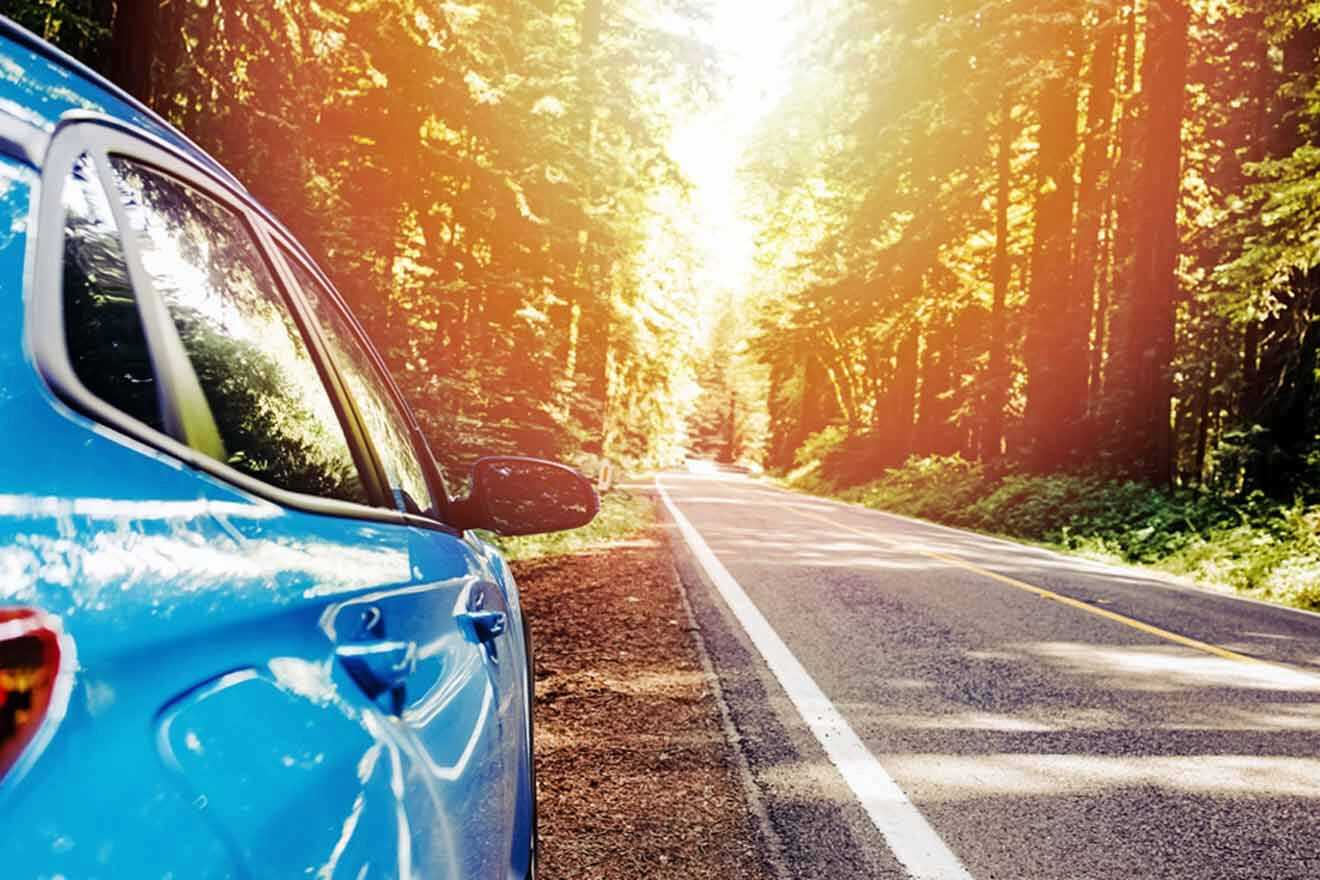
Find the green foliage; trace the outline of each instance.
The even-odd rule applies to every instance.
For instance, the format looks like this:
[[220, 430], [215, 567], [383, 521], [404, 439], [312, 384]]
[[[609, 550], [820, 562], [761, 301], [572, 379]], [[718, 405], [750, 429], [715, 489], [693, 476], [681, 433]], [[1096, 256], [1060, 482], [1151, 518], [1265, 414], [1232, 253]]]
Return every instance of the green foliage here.
[[1285, 307], [1278, 294], [1287, 290], [1296, 273], [1304, 273], [1316, 264], [1316, 256], [1320, 251], [1320, 224], [1313, 222], [1320, 211], [1320, 148], [1304, 144], [1287, 157], [1260, 163], [1250, 168], [1254, 181], [1246, 189], [1237, 231], [1242, 241], [1238, 256], [1218, 269], [1219, 279], [1226, 289], [1218, 307], [1235, 320], [1245, 322], [1279, 311]]
[[982, 465], [956, 456], [935, 456], [910, 459], [903, 467], [887, 471], [884, 478], [850, 490], [844, 497], [869, 506], [891, 510], [913, 516], [952, 522], [957, 519], [956, 513], [964, 510], [985, 492], [987, 479]]
[[655, 522], [654, 502], [649, 496], [631, 493], [621, 489], [616, 489], [602, 496], [600, 513], [587, 527], [567, 532], [511, 538], [492, 538], [493, 542], [511, 560], [563, 555], [585, 552], [611, 543], [636, 539], [642, 536]]
[[1100, 476], [1058, 474], [989, 476], [981, 465], [956, 456], [915, 458], [868, 484], [844, 490], [816, 477], [790, 483], [798, 488], [830, 494], [871, 507], [960, 527], [1045, 543], [1066, 550], [1120, 562], [1144, 565], [1299, 607], [1320, 609], [1320, 507], [1299, 503], [1283, 505], [1259, 493], [1238, 499], [1200, 490], [1161, 490], [1137, 482], [1115, 482]]
[[[1285, 503], [1297, 486], [1320, 486], [1311, 462], [1320, 458], [1320, 78], [1320, 23], [1315, 2], [1221, 3], [1208, 0], [1155, 0], [1145, 3], [896, 0], [886, 4], [833, 0], [804, 22], [793, 65], [802, 69], [768, 117], [750, 158], [763, 213], [759, 260], [766, 271], [753, 350], [770, 369], [768, 465], [777, 471], [819, 462], [819, 476], [846, 486], [914, 456], [960, 454], [1045, 472], [1103, 467], [1111, 475], [1176, 486], [1209, 485], [1232, 492], [1260, 490]], [[827, 457], [805, 453], [801, 444], [829, 424], [843, 425], [849, 438]]]
[[1215, 584], [1221, 584], [1270, 600], [1309, 609], [1320, 609], [1320, 508], [1298, 506], [1289, 507], [1272, 506], [1245, 517], [1235, 525], [1228, 524], [1199, 534], [1157, 564], [1163, 569]]
[[743, 342], [745, 332], [732, 300], [723, 304], [697, 368], [696, 377], [699, 393], [686, 420], [688, 453], [693, 456], [727, 462], [759, 462], [763, 456], [766, 427], [765, 372], [747, 356]]
[[35, 0], [0, 0], [0, 13], [69, 53], [95, 66], [103, 59], [110, 34], [108, 24], [103, 17], [105, 4], [97, 0], [62, 0], [58, 2], [39, 2]]
[[821, 462], [842, 446], [850, 436], [843, 425], [830, 425], [808, 436], [797, 449], [795, 453], [794, 464], [799, 468]]

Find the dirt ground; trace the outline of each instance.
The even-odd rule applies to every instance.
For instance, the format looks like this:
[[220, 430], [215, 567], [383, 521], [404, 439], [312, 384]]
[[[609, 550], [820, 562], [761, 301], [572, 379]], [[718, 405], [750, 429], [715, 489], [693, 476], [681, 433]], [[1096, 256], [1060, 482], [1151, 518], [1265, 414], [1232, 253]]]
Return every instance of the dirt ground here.
[[540, 811], [540, 880], [671, 878], [735, 880], [766, 877], [755, 823], [744, 795], [735, 754], [723, 732], [719, 705], [708, 681], [662, 534], [657, 529], [644, 539], [583, 554], [517, 563], [515, 567], [531, 622], [537, 660], [536, 749]]

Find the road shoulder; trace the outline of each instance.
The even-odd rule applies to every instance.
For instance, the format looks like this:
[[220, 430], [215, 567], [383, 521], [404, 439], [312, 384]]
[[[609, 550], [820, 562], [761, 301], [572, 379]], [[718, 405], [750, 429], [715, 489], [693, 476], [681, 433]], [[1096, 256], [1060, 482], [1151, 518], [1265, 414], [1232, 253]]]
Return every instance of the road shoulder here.
[[530, 619], [537, 653], [537, 761], [541, 832], [540, 875], [543, 880], [594, 878], [682, 878], [732, 880], [772, 877], [772, 846], [748, 799], [738, 753], [726, 734], [717, 688], [713, 687], [660, 529], [653, 529], [641, 539], [578, 554], [516, 563], [515, 569]]

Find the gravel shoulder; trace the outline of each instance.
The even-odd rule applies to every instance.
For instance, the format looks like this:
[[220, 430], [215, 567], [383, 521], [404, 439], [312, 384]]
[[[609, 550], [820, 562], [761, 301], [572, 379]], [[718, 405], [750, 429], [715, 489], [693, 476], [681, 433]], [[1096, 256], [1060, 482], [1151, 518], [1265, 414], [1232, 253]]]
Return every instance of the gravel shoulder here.
[[720, 701], [659, 526], [638, 539], [583, 553], [519, 562], [514, 565], [531, 623], [536, 655], [536, 742], [541, 844], [538, 869], [542, 880], [639, 877], [738, 880], [770, 876], [761, 826], [749, 804], [737, 752], [726, 735]]

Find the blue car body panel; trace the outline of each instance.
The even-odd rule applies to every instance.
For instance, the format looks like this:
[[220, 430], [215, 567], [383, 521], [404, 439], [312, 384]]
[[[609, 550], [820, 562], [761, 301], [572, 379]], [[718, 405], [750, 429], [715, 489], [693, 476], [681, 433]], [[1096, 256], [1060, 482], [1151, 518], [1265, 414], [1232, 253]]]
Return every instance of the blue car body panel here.
[[[507, 878], [528, 876], [533, 821], [525, 644], [516, 589], [506, 566], [487, 544], [445, 530], [296, 510], [262, 499], [76, 412], [54, 395], [37, 370], [26, 317], [33, 294], [33, 249], [40, 174], [27, 157], [0, 154], [0, 417], [6, 454], [0, 456], [0, 606], [34, 606], [58, 617], [77, 651], [75, 681], [66, 716], [27, 772], [0, 780], [0, 859], [5, 877], [384, 877]], [[0, 32], [0, 119], [50, 133], [68, 112], [93, 110], [161, 139], [197, 165], [217, 174], [216, 163], [147, 111], [45, 50]], [[406, 684], [397, 691], [371, 697], [345, 659], [363, 626], [378, 627], [384, 644], [410, 645]], [[493, 640], [472, 637], [472, 612], [504, 613], [508, 629]]]

